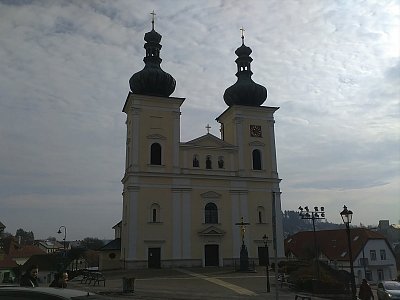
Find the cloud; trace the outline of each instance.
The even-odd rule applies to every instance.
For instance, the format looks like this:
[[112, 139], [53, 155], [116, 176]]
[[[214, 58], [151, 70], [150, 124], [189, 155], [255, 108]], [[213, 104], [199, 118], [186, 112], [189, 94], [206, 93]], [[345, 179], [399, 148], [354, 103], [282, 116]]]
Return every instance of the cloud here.
[[[149, 12], [156, 11], [156, 30], [162, 34], [161, 67], [178, 81], [173, 96], [187, 98], [182, 106], [181, 141], [187, 141], [206, 133], [205, 126], [210, 123], [212, 133], [219, 137], [219, 126], [215, 120], [226, 108], [223, 98], [224, 90], [236, 81], [235, 50], [241, 43], [239, 27], [245, 27], [245, 44], [252, 48], [252, 68], [254, 81], [267, 87], [269, 95], [265, 105], [281, 107], [275, 114], [277, 153], [284, 209], [294, 209], [305, 201], [310, 205], [330, 205], [333, 210], [346, 199], [365, 216], [363, 223], [375, 223], [376, 216], [369, 210], [376, 199], [394, 206], [398, 199], [400, 130], [399, 125], [399, 4], [390, 1], [345, 3], [313, 1], [176, 1], [171, 5], [164, 1], [112, 1], [0, 1], [0, 141], [0, 188], [1, 218], [5, 218], [6, 229], [26, 226], [26, 230], [34, 229], [43, 237], [52, 232], [46, 229], [46, 221], [54, 228], [73, 219], [70, 232], [72, 238], [83, 238], [81, 227], [94, 235], [112, 237], [111, 228], [121, 217], [122, 187], [120, 181], [124, 173], [125, 116], [121, 111], [129, 89], [129, 78], [144, 67], [143, 35], [151, 28]], [[382, 215], [396, 222], [396, 210], [389, 210]], [[362, 202], [371, 203], [363, 208]]]

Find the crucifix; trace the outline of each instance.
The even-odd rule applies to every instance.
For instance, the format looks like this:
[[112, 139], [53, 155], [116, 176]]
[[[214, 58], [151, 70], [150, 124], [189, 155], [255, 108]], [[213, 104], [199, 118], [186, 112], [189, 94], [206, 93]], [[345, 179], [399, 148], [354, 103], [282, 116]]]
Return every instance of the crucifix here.
[[156, 15], [154, 11], [154, 10], [150, 13], [152, 16], [152, 30], [154, 30], [154, 26], [155, 16]]
[[204, 127], [207, 129], [207, 133], [208, 135], [211, 127], [208, 123], [207, 126]]
[[242, 240], [242, 245], [244, 245], [244, 238], [246, 229], [246, 225], [250, 225], [250, 223], [246, 222], [244, 222], [244, 218], [242, 216], [241, 218], [241, 222], [239, 223], [235, 223], [235, 225], [239, 225], [240, 227], [241, 236]]
[[240, 271], [245, 272], [249, 271], [249, 264], [248, 253], [247, 248], [244, 242], [244, 238], [246, 227], [246, 225], [250, 225], [250, 223], [246, 222], [244, 222], [244, 218], [242, 216], [241, 218], [241, 222], [237, 223], [235, 223], [235, 225], [239, 225], [240, 227], [242, 242], [240, 253]]

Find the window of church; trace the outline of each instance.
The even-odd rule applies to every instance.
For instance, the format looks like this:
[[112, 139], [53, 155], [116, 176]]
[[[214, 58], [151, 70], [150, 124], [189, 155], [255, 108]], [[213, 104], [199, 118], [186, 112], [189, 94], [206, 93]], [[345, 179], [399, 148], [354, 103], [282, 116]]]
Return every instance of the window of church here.
[[261, 170], [261, 154], [260, 150], [256, 149], [252, 151], [252, 158], [253, 170]]
[[152, 214], [152, 222], [157, 222], [157, 210], [154, 208], [153, 207]]
[[150, 222], [153, 223], [159, 223], [160, 221], [160, 207], [157, 203], [153, 203], [150, 210], [150, 214], [151, 214], [150, 218]]
[[153, 165], [161, 165], [161, 145], [158, 143], [154, 143], [151, 145], [151, 149], [150, 164]]
[[193, 157], [193, 167], [199, 167], [199, 163], [198, 156], [196, 153]]
[[206, 157], [206, 169], [212, 169], [212, 164], [211, 157], [212, 156], [208, 155]]
[[211, 202], [209, 203], [207, 203], [205, 207], [205, 223], [208, 224], [218, 224], [218, 210], [216, 204], [215, 204]]
[[267, 222], [266, 221], [266, 220], [264, 207], [260, 206], [257, 209], [258, 219], [258, 223], [262, 224]]
[[218, 161], [218, 167], [221, 169], [225, 168], [224, 167], [224, 158], [223, 156], [219, 156]]

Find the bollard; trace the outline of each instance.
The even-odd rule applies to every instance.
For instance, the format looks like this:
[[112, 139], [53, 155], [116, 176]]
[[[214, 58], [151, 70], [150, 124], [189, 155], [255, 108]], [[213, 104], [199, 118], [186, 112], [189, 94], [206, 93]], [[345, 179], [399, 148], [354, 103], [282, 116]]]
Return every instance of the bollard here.
[[133, 277], [131, 278], [123, 277], [123, 293], [130, 293], [134, 292], [134, 284], [135, 278]]

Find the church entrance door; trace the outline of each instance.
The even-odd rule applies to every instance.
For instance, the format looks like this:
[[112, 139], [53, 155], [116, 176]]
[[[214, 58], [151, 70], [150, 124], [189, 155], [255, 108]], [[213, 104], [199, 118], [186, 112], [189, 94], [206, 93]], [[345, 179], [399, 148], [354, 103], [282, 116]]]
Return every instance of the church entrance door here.
[[205, 266], [219, 266], [219, 246], [217, 245], [205, 245], [204, 252], [205, 250]]
[[148, 248], [148, 268], [161, 268], [161, 248]]

